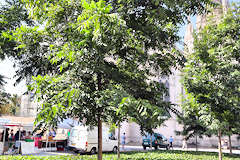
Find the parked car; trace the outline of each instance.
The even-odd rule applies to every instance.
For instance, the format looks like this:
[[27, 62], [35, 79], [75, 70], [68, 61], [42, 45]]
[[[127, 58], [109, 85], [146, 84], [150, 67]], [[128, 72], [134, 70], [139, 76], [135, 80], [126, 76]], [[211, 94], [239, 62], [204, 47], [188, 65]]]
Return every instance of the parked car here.
[[[69, 148], [76, 152], [85, 153], [87, 152], [93, 154], [97, 153], [98, 143], [98, 132], [97, 127], [93, 127], [93, 128], [86, 126], [76, 126], [71, 129], [69, 140]], [[109, 130], [109, 128], [103, 126], [102, 139], [102, 151], [106, 152], [109, 151], [113, 151], [115, 154], [117, 151], [117, 147], [118, 141], [108, 136]]]
[[[156, 151], [159, 148], [165, 148], [167, 151], [169, 148], [169, 144], [167, 140], [167, 138], [165, 138], [162, 134], [158, 133], [154, 133], [153, 135], [152, 133], [152, 147], [154, 147]], [[150, 134], [146, 134], [146, 136], [143, 136], [143, 138], [142, 145], [144, 150], [148, 147], [150, 147], [151, 137], [151, 135]]]

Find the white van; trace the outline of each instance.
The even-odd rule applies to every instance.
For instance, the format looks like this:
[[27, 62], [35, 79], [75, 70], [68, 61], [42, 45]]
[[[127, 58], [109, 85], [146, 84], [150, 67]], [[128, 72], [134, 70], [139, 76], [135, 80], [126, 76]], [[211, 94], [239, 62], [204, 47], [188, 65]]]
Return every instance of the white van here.
[[[84, 153], [89, 152], [94, 155], [97, 151], [98, 147], [98, 131], [97, 127], [92, 127], [82, 126], [76, 126], [71, 129], [68, 145], [68, 146], [76, 152]], [[103, 126], [102, 129], [102, 149], [104, 152], [109, 151], [117, 152], [117, 147], [118, 141], [116, 140], [112, 140], [112, 138], [108, 136], [109, 132], [108, 133], [109, 129], [107, 127]]]

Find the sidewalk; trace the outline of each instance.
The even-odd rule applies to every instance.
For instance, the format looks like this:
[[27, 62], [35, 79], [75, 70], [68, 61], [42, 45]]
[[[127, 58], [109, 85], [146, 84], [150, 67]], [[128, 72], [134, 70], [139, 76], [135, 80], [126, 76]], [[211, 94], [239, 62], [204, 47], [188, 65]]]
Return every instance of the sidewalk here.
[[[47, 151], [41, 151], [41, 152], [33, 154], [31, 155], [38, 156], [46, 156], [69, 155], [76, 155], [76, 153], [67, 151], [60, 151], [62, 152], [55, 151], [51, 151], [45, 152]], [[148, 148], [145, 150], [142, 149], [144, 148], [140, 145], [135, 144], [127, 144], [124, 150], [123, 150], [121, 145], [120, 151], [123, 152], [128, 152], [132, 151], [141, 152], [145, 152], [150, 151], [150, 148]], [[214, 148], [198, 148], [198, 151], [207, 152], [218, 152], [218, 149]], [[190, 151], [196, 151], [196, 148], [190, 147], [192, 148], [184, 149], [180, 148], [182, 147], [174, 147], [173, 150]], [[233, 154], [240, 154], [240, 150], [233, 150]], [[223, 153], [229, 153], [229, 150], [223, 149]], [[160, 148], [157, 150], [165, 150], [164, 148]], [[154, 151], [154, 148], [153, 149]]]
[[[124, 151], [144, 151], [142, 146], [140, 145], [127, 144], [125, 147], [125, 150]], [[197, 151], [208, 152], [218, 152], [218, 149], [216, 148], [205, 148], [200, 147]], [[187, 149], [183, 149], [180, 147], [174, 147], [173, 150], [191, 151], [196, 151], [196, 148], [192, 147]], [[240, 154], [240, 150], [233, 150], [233, 154]], [[225, 149], [221, 150], [224, 152], [222, 153], [230, 153], [230, 151]], [[165, 150], [164, 148], [160, 148], [159, 150]], [[149, 148], [146, 149], [147, 151], [151, 149]], [[122, 146], [120, 150], [123, 151], [122, 149]], [[154, 151], [154, 148], [153, 149]]]
[[[198, 151], [209, 152], [218, 152], [218, 149], [216, 148], [198, 148]], [[193, 148], [183, 149], [179, 147], [180, 148], [174, 148], [174, 150], [178, 150], [189, 151], [196, 151], [196, 148]], [[233, 154], [240, 154], [240, 150], [232, 150]], [[230, 151], [226, 149], [222, 149], [223, 153], [230, 153]]]

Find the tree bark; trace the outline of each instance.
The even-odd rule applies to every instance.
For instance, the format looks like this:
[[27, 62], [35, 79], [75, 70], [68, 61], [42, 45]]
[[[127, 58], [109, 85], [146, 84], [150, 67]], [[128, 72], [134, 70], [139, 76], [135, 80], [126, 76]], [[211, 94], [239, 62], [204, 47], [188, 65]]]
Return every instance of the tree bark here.
[[231, 139], [231, 135], [228, 135], [229, 142], [229, 146], [230, 154], [232, 154], [232, 148]]
[[3, 150], [2, 155], [4, 155], [5, 147], [4, 148], [5, 144], [5, 140], [6, 142], [5, 136], [6, 138], [6, 129], [5, 127], [3, 132], [4, 132], [2, 139], [3, 137]]
[[[97, 108], [99, 109], [98, 112], [98, 160], [102, 160], [102, 122], [101, 118], [102, 110], [101, 108]], [[102, 78], [101, 74], [97, 74], [97, 79], [98, 91], [101, 91], [102, 89]]]
[[196, 133], [196, 140], [195, 138], [196, 147], [196, 151], [198, 151], [198, 143], [197, 145], [198, 141], [198, 139], [197, 141], [198, 137]]
[[220, 142], [218, 142], [219, 156], [219, 160], [222, 160], [222, 150], [221, 137], [221, 131], [219, 128], [218, 133], [218, 141]]
[[152, 134], [150, 134], [151, 138], [150, 139], [150, 150], [152, 150]]
[[119, 121], [118, 128], [118, 147], [117, 154], [119, 160], [120, 158], [120, 123]]
[[98, 160], [102, 160], [102, 123], [100, 115], [98, 117]]

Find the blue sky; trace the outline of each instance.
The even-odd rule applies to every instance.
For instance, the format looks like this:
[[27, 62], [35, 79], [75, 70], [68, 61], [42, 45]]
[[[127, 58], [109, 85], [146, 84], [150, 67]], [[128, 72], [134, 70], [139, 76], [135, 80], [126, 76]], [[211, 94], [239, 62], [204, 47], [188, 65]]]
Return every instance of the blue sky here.
[[[14, 75], [15, 73], [15, 69], [13, 67], [13, 62], [10, 61], [10, 60], [7, 60], [0, 62], [0, 74], [1, 74], [7, 77], [6, 82], [7, 80], [7, 83], [4, 88], [6, 89], [6, 91], [12, 94], [16, 94], [20, 95], [24, 93], [27, 89], [25, 85], [25, 83], [23, 80], [19, 85], [15, 86], [13, 85], [15, 81]], [[186, 25], [182, 25], [179, 34], [182, 38], [183, 37], [185, 33]], [[230, 4], [232, 2], [240, 2], [240, 0], [229, 0]], [[194, 17], [190, 18], [192, 19], [193, 25], [196, 21], [196, 18]], [[2, 1], [3, 3], [3, 0], [0, 0], [0, 5]], [[181, 46], [180, 48], [182, 48]]]

